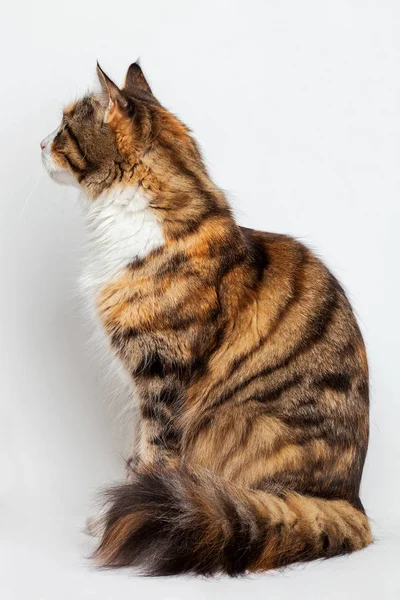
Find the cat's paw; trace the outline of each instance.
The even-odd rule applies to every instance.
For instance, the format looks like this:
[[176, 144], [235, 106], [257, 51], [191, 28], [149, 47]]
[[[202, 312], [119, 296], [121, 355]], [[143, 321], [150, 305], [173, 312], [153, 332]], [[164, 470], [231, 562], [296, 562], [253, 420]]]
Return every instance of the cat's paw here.
[[104, 515], [93, 515], [88, 517], [85, 524], [84, 531], [85, 534], [92, 537], [102, 537], [105, 528], [104, 521]]

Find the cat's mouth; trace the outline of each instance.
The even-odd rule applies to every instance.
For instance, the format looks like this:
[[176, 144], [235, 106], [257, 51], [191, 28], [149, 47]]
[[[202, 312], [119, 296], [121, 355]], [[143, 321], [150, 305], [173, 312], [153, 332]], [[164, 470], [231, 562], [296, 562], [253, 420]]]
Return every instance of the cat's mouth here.
[[52, 179], [57, 183], [64, 185], [72, 185], [78, 187], [80, 187], [74, 175], [67, 169], [62, 167], [56, 163], [52, 155], [51, 148], [51, 144], [56, 132], [53, 132], [40, 143], [42, 162], [46, 170]]

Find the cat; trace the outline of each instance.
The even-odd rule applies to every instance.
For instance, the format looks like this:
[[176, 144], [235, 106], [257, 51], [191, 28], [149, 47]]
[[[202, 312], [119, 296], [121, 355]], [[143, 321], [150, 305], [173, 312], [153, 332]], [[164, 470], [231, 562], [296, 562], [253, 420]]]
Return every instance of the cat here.
[[346, 295], [337, 280], [308, 248], [289, 236], [252, 230], [238, 225], [223, 192], [211, 181], [197, 145], [188, 128], [156, 100], [138, 62], [129, 67], [122, 90], [97, 66], [101, 89], [66, 107], [60, 127], [41, 143], [44, 165], [55, 182], [76, 184], [82, 190], [81, 200], [89, 247], [84, 284], [116, 357], [135, 386], [140, 410], [139, 433], [127, 462], [127, 482], [108, 490], [100, 540], [93, 557], [101, 567], [133, 566], [150, 575], [196, 574], [209, 575], [224, 573], [233, 576], [349, 553], [372, 543], [370, 526], [358, 494], [368, 443], [369, 421], [368, 365], [362, 337]]

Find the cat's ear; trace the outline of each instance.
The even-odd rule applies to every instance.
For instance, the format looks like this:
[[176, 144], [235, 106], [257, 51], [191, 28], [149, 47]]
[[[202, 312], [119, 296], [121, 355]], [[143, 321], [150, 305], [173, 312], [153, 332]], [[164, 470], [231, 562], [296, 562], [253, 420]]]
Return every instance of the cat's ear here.
[[104, 105], [105, 111], [104, 121], [109, 122], [122, 113], [128, 104], [127, 100], [122, 92], [114, 82], [107, 76], [98, 63], [97, 64], [97, 73], [101, 88], [100, 102]]
[[147, 81], [140, 66], [138, 62], [135, 62], [130, 65], [127, 72], [124, 85], [124, 89], [128, 94], [133, 93], [138, 89], [147, 93], [148, 94], [153, 95], [150, 86]]

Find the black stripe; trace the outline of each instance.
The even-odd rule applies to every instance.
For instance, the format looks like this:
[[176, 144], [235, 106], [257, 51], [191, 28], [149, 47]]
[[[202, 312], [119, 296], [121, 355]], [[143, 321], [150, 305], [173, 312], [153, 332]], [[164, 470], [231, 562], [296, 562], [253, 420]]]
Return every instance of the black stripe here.
[[188, 263], [188, 257], [186, 253], [181, 251], [175, 254], [159, 268], [155, 275], [155, 279], [160, 279], [167, 275], [173, 274], [177, 272], [179, 268]]
[[244, 402], [251, 401], [255, 401], [260, 402], [264, 404], [268, 402], [273, 402], [279, 399], [283, 394], [299, 384], [303, 379], [303, 375], [295, 375], [295, 376], [283, 382], [278, 386], [274, 388], [270, 389], [264, 389], [256, 393], [243, 401]]
[[356, 388], [359, 395], [368, 402], [369, 398], [369, 385], [368, 378], [364, 377], [362, 380], [357, 383]]
[[168, 425], [171, 419], [170, 415], [166, 414], [163, 410], [161, 406], [156, 404], [152, 404], [151, 402], [141, 403], [141, 414], [143, 418], [148, 420], [157, 422], [164, 426]]
[[281, 309], [268, 333], [269, 336], [273, 335], [282, 323], [293, 306], [301, 301], [301, 278], [304, 267], [307, 261], [307, 255], [305, 249], [300, 246], [299, 248], [300, 256], [298, 261], [290, 295], [285, 304]]
[[115, 169], [118, 174], [118, 182], [119, 184], [122, 180], [124, 175], [124, 171], [118, 163], [115, 164]]
[[168, 449], [171, 445], [175, 446], [179, 444], [181, 440], [181, 437], [177, 431], [170, 427], [161, 432], [161, 433], [151, 438], [150, 441], [151, 444], [162, 447]]
[[[292, 427], [302, 427], [300, 428], [318, 427], [327, 422], [327, 418], [323, 414], [319, 412], [314, 411], [307, 414], [297, 414], [294, 412], [290, 415], [279, 415], [280, 420], [286, 424]], [[324, 433], [326, 435], [327, 432], [320, 432], [320, 434]]]
[[83, 151], [80, 145], [79, 141], [77, 137], [71, 128], [71, 127], [67, 122], [64, 127], [64, 132], [66, 132], [72, 141], [76, 148], [80, 154], [82, 159], [86, 161], [85, 153]]
[[131, 263], [130, 262], [128, 266], [132, 271], [137, 270], [144, 266], [144, 265], [149, 263], [156, 257], [161, 255], [164, 251], [164, 247], [160, 245], [160, 247], [154, 249], [149, 252], [146, 256], [147, 257], [133, 259]]
[[170, 370], [170, 366], [165, 359], [162, 359], [158, 352], [154, 351], [148, 356], [142, 357], [137, 366], [133, 370], [133, 376], [150, 377], [162, 377], [166, 375]]
[[245, 361], [246, 361], [251, 357], [269, 340], [269, 336], [262, 336], [259, 340], [257, 344], [247, 352], [233, 361], [231, 367], [226, 375], [226, 379], [229, 380]]
[[156, 350], [151, 352], [149, 351], [144, 355], [133, 370], [132, 368], [132, 375], [135, 377], [140, 377], [144, 379], [149, 378], [158, 377], [162, 378], [168, 375], [174, 375], [182, 380], [186, 380], [190, 378], [194, 372], [202, 368], [202, 358], [198, 358], [184, 362], [165, 357]]
[[244, 263], [248, 258], [247, 254], [244, 248], [240, 247], [235, 247], [234, 241], [232, 238], [229, 242], [229, 249], [223, 254], [220, 250], [219, 260], [220, 258], [220, 263], [216, 278], [218, 282], [220, 291], [222, 291], [222, 279], [227, 275], [234, 269], [239, 265]]
[[[202, 196], [206, 201], [209, 209], [213, 209], [217, 208], [217, 196], [218, 192], [205, 189], [203, 183], [197, 174], [183, 161], [178, 149], [171, 144], [160, 138], [158, 142], [161, 147], [169, 153], [173, 164], [175, 165], [180, 175], [182, 175], [191, 180], [197, 194]], [[224, 214], [230, 214], [230, 210], [227, 206]], [[203, 175], [206, 175], [205, 171]]]
[[60, 151], [61, 155], [62, 154], [72, 170], [77, 173], [81, 174], [85, 171], [78, 165], [77, 165], [65, 151]]
[[[312, 321], [308, 328], [309, 335], [302, 337], [298, 343], [287, 356], [274, 366], [268, 367], [252, 375], [233, 388], [226, 390], [217, 400], [212, 406], [218, 406], [229, 400], [236, 394], [244, 389], [253, 381], [261, 377], [265, 377], [283, 368], [287, 368], [290, 363], [308, 350], [323, 338], [333, 317], [337, 304], [337, 295], [332, 291], [325, 303], [324, 307], [313, 317]], [[234, 363], [226, 377], [227, 381], [237, 369], [242, 364], [251, 356], [257, 352], [268, 340], [268, 338], [262, 338], [257, 346]]]
[[[161, 314], [159, 318], [165, 322], [165, 326], [159, 328], [158, 331], [166, 331], [171, 330], [175, 332], [182, 331], [189, 328], [193, 325], [196, 325], [196, 332], [206, 328], [204, 327], [216, 321], [220, 313], [219, 307], [210, 307], [201, 317], [195, 313], [180, 318], [178, 314], [173, 315], [169, 312], [166, 314]], [[174, 311], [178, 311], [180, 307], [178, 305], [174, 307]], [[184, 307], [187, 303], [186, 299], [182, 304]]]
[[139, 334], [138, 328], [130, 327], [122, 331], [118, 330], [111, 335], [111, 345], [120, 351], [124, 350], [129, 340], [136, 338]]
[[245, 238], [247, 247], [247, 252], [249, 259], [249, 267], [255, 274], [255, 282], [258, 286], [263, 280], [265, 271], [269, 264], [269, 256], [267, 250], [265, 237], [261, 236], [255, 231], [247, 228], [240, 228]]
[[180, 394], [178, 386], [174, 385], [164, 387], [157, 396], [157, 401], [170, 407], [177, 402], [180, 398]]
[[147, 394], [145, 399], [142, 404], [143, 407], [150, 407], [149, 409], [145, 408], [145, 411], [150, 413], [155, 411], [159, 411], [168, 416], [165, 411], [169, 413], [176, 409], [180, 402], [182, 397], [182, 393], [181, 386], [174, 383], [165, 385], [159, 392], [151, 392]]
[[[324, 335], [329, 325], [338, 302], [337, 286], [335, 284], [337, 283], [334, 277], [330, 275], [330, 288], [327, 292], [323, 303], [319, 310], [312, 314], [305, 336], [300, 340], [298, 345], [294, 348], [292, 352], [282, 364], [284, 367], [287, 360], [292, 360], [299, 352], [304, 352], [321, 339]], [[270, 334], [261, 337], [258, 343], [246, 353], [235, 360], [232, 364], [225, 378], [230, 379], [240, 366], [261, 349], [269, 340]], [[279, 364], [276, 368], [280, 368]]]
[[[181, 228], [180, 232], [169, 233], [173, 239], [178, 239], [194, 233], [198, 230], [204, 220], [217, 216], [222, 217], [231, 217], [231, 210], [229, 206], [218, 202], [218, 198], [219, 194], [217, 190], [206, 189], [201, 179], [195, 171], [183, 161], [179, 154], [179, 149], [162, 139], [158, 139], [158, 144], [169, 153], [172, 163], [179, 173], [191, 181], [193, 188], [193, 192], [188, 197], [189, 203], [194, 194], [203, 198], [204, 204], [203, 209], [199, 215], [194, 219], [165, 219], [165, 222], [170, 222], [173, 226], [180, 222]], [[206, 174], [204, 169], [204, 176]]]
[[351, 379], [348, 373], [335, 372], [331, 372], [320, 376], [315, 380], [315, 384], [322, 389], [328, 388], [332, 389], [336, 391], [345, 393], [349, 391], [351, 384]]
[[224, 559], [226, 572], [232, 576], [237, 575], [245, 571], [248, 566], [248, 555], [252, 537], [251, 529], [253, 517], [249, 514], [241, 514], [235, 504], [234, 500], [225, 494], [221, 496], [221, 507], [225, 515], [225, 519], [229, 524], [229, 531], [224, 550]]
[[164, 218], [163, 222], [172, 226], [179, 226], [179, 231], [170, 231], [168, 235], [172, 240], [176, 241], [198, 232], [200, 228], [205, 222], [213, 219], [218, 220], [222, 214], [221, 210], [217, 209], [212, 209], [205, 207], [196, 217], [180, 219], [176, 217], [169, 218], [169, 217]]

